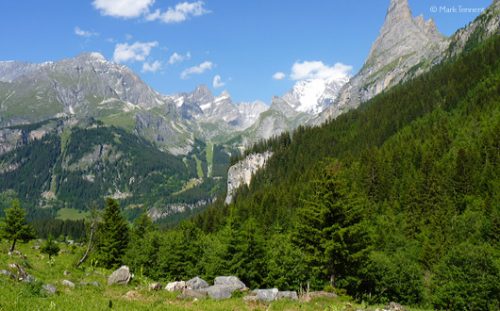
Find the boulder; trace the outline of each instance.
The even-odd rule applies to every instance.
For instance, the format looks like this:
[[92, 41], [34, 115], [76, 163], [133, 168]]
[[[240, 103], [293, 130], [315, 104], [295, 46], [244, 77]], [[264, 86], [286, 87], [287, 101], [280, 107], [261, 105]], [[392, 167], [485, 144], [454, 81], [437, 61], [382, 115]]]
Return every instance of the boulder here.
[[176, 282], [171, 282], [166, 285], [165, 290], [166, 290], [170, 292], [179, 291], [183, 291], [186, 287], [186, 282], [182, 281], [178, 281]]
[[116, 284], [121, 285], [127, 285], [132, 277], [130, 270], [128, 266], [121, 266], [120, 268], [116, 270], [109, 276], [108, 281], [108, 285], [112, 285]]
[[194, 290], [188, 288], [184, 290], [182, 294], [177, 297], [179, 299], [200, 299], [205, 298], [207, 297], [207, 293], [206, 291], [202, 291]]
[[222, 286], [234, 288], [234, 290], [240, 290], [242, 291], [247, 289], [246, 285], [237, 277], [235, 276], [220, 276], [215, 278], [214, 283], [215, 286]]
[[219, 285], [214, 285], [204, 289], [210, 298], [218, 300], [231, 298], [232, 294], [236, 290], [235, 288], [231, 286]]
[[148, 287], [150, 291], [157, 291], [162, 289], [162, 285], [160, 283], [156, 282], [154, 283], [149, 284], [149, 287]]
[[42, 287], [42, 292], [46, 294], [47, 295], [52, 295], [56, 294], [57, 290], [55, 286], [51, 284], [44, 284]]
[[64, 270], [63, 275], [65, 276], [69, 276], [70, 274], [71, 273], [67, 270]]
[[196, 277], [186, 282], [186, 287], [189, 289], [194, 290], [198, 290], [206, 288], [210, 287], [209, 286], [209, 284], [204, 280], [199, 277]]
[[258, 301], [263, 302], [271, 302], [276, 300], [279, 292], [277, 288], [274, 288], [270, 289], [257, 289], [252, 292], [257, 298]]
[[75, 289], [75, 284], [72, 282], [68, 280], [62, 280], [61, 283], [63, 286], [68, 287], [73, 289], [74, 287]]

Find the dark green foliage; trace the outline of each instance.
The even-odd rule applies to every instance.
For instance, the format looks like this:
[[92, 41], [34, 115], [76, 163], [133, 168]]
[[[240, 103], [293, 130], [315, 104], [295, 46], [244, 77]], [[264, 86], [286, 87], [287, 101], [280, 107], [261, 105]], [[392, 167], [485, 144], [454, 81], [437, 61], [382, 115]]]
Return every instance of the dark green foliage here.
[[49, 235], [49, 236], [40, 249], [41, 253], [47, 254], [49, 256], [49, 260], [52, 256], [57, 256], [60, 250], [60, 248], [57, 243], [53, 238], [52, 235]]
[[35, 234], [33, 229], [31, 225], [27, 223], [26, 218], [26, 212], [22, 209], [20, 205], [19, 200], [13, 200], [11, 207], [5, 210], [5, 217], [0, 224], [0, 232], [3, 237], [13, 242], [10, 248], [10, 252], [14, 252], [17, 241], [27, 242], [35, 238]]
[[117, 201], [108, 197], [106, 200], [106, 206], [103, 212], [102, 218], [102, 222], [99, 226], [96, 248], [96, 254], [95, 256], [98, 264], [107, 268], [112, 268], [122, 264], [123, 258], [129, 243], [129, 231], [128, 224], [122, 215]]
[[484, 244], [473, 244], [465, 242], [453, 247], [449, 251], [440, 261], [436, 266], [432, 284], [433, 298], [433, 303], [436, 308], [452, 310], [498, 310], [500, 307], [500, 281], [500, 257], [498, 253], [498, 249], [495, 251], [490, 245]]

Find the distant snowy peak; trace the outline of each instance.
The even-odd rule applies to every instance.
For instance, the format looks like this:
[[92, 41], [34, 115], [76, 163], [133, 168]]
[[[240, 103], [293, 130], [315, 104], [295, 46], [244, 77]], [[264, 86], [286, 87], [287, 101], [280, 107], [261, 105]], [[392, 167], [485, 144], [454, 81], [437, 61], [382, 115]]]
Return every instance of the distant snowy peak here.
[[283, 98], [295, 111], [316, 115], [322, 112], [329, 104], [335, 100], [342, 86], [348, 82], [349, 78], [343, 78], [326, 80], [322, 79], [311, 79], [298, 81], [293, 87], [291, 91], [284, 95]]

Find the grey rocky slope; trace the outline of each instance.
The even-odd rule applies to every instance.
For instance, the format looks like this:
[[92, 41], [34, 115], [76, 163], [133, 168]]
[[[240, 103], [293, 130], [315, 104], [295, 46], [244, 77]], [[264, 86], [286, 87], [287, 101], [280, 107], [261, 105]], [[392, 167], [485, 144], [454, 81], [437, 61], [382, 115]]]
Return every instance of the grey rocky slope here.
[[336, 102], [321, 115], [321, 121], [334, 117], [350, 109], [355, 108], [361, 103], [366, 101], [388, 88], [402, 81], [407, 80], [429, 69], [439, 58], [448, 46], [448, 39], [440, 34], [432, 20], [425, 21], [422, 15], [414, 18], [411, 13], [407, 0], [392, 0], [379, 36], [374, 43], [362, 69], [343, 87]]
[[185, 154], [190, 151], [196, 138], [208, 140], [215, 139], [223, 141], [234, 132], [244, 130], [254, 123], [258, 116], [269, 107], [260, 102], [245, 104], [234, 104], [228, 94], [224, 93], [217, 97], [213, 96], [206, 86], [200, 86], [191, 93], [183, 93], [169, 96], [165, 96], [153, 90], [128, 68], [108, 61], [100, 53], [85, 53], [74, 58], [39, 64], [9, 61], [0, 63], [0, 127], [35, 123], [49, 119], [66, 117], [85, 118], [92, 117], [100, 120], [107, 124], [123, 127], [154, 143], [161, 149], [176, 154]]
[[321, 114], [313, 123], [319, 124], [358, 106], [385, 90], [400, 83], [411, 79], [421, 74], [450, 57], [454, 56], [488, 38], [492, 35], [500, 33], [500, 2], [495, 0], [492, 5], [475, 20], [449, 38], [447, 38], [440, 34], [432, 20], [425, 21], [421, 15], [413, 18], [407, 0], [391, 0], [384, 24], [377, 39], [373, 45], [363, 67], [341, 90], [336, 101]]

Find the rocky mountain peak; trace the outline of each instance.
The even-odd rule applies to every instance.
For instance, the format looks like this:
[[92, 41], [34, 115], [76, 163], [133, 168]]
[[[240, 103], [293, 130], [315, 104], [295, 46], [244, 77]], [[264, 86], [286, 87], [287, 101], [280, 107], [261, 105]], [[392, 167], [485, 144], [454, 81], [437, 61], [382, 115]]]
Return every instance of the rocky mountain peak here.
[[200, 85], [196, 87], [196, 88], [190, 95], [190, 100], [199, 104], [203, 104], [214, 100], [214, 96], [206, 85]]
[[391, 2], [389, 6], [386, 18], [386, 24], [389, 23], [405, 19], [411, 19], [412, 17], [411, 11], [408, 2], [408, 0], [391, 0]]

